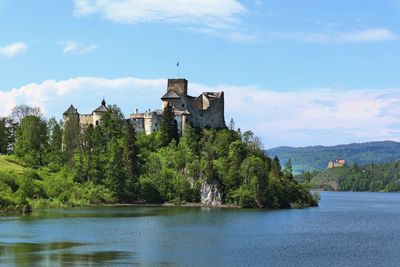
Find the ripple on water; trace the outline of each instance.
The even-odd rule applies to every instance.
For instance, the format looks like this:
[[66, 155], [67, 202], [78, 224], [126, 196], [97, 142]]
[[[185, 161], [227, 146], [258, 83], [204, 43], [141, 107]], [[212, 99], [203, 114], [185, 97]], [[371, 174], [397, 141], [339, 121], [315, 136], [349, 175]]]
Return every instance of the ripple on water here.
[[45, 262], [61, 263], [65, 264], [82, 265], [90, 263], [124, 263], [132, 262], [132, 253], [128, 253], [119, 251], [104, 251], [82, 252], [77, 252], [72, 249], [79, 247], [86, 246], [87, 244], [72, 242], [49, 242], [35, 243], [21, 242], [19, 243], [5, 243], [0, 244], [0, 257], [1, 255], [0, 263], [9, 265], [24, 266], [40, 265]]

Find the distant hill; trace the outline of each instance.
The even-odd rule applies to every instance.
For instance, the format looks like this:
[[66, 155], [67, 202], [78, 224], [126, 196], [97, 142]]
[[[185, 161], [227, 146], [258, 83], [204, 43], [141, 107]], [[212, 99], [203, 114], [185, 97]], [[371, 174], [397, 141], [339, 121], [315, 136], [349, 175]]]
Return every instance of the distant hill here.
[[337, 159], [345, 159], [348, 165], [355, 163], [363, 165], [373, 163], [390, 162], [400, 160], [400, 143], [391, 141], [383, 141], [379, 142], [355, 143], [351, 144], [332, 146], [320, 146], [298, 147], [300, 148], [283, 146], [267, 150], [267, 154], [272, 157], [278, 156], [283, 166], [289, 158], [292, 160], [293, 170], [294, 174], [302, 173], [306, 171], [318, 170], [322, 170], [326, 169], [328, 162]]
[[303, 182], [309, 182], [311, 187], [315, 189], [320, 189], [340, 191], [375, 191], [398, 192], [400, 191], [400, 161], [392, 161], [394, 162], [382, 163], [376, 163], [364, 165], [358, 165], [339, 167], [329, 169], [317, 172], [302, 174], [295, 176], [296, 180]]

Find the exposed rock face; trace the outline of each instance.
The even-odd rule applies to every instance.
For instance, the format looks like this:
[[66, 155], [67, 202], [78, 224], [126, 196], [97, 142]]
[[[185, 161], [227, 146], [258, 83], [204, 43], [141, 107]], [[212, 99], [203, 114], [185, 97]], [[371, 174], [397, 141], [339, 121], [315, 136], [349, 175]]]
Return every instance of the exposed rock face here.
[[217, 207], [221, 206], [222, 202], [221, 195], [219, 188], [219, 185], [217, 181], [214, 181], [210, 182], [204, 181], [201, 186], [201, 203], [204, 205], [213, 207]]
[[329, 181], [328, 183], [332, 188], [334, 191], [338, 191], [340, 190], [340, 186], [338, 181]]

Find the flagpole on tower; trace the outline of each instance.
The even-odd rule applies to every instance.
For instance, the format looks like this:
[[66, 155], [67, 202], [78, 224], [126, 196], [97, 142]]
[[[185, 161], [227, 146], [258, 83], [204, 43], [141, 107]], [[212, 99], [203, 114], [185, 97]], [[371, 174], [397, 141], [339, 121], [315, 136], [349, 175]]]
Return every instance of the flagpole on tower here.
[[177, 67], [177, 78], [179, 78], [180, 74], [180, 67], [179, 69], [180, 65], [179, 60], [176, 65]]

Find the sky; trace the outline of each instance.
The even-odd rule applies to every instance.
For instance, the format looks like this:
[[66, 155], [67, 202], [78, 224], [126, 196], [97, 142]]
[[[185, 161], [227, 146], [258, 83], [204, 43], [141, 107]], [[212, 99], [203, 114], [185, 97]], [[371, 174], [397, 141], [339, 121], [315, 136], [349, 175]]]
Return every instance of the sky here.
[[[41, 107], [45, 116], [60, 118], [71, 103], [82, 113], [89, 113], [99, 106], [103, 96], [109, 104], [117, 104], [127, 116], [135, 110], [155, 109], [162, 107], [160, 98], [165, 92], [168, 78], [182, 77], [189, 80], [189, 94], [197, 95], [204, 91], [225, 91], [225, 118], [228, 123], [232, 117], [242, 131], [251, 130], [262, 139], [265, 148], [280, 146], [332, 145], [357, 142], [388, 140], [400, 141], [400, 0], [295, 0], [167, 0], [0, 0], [0, 116], [7, 116], [15, 105], [24, 104]], [[179, 60], [179, 72], [176, 65]]]

